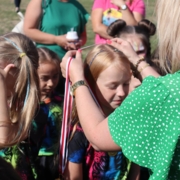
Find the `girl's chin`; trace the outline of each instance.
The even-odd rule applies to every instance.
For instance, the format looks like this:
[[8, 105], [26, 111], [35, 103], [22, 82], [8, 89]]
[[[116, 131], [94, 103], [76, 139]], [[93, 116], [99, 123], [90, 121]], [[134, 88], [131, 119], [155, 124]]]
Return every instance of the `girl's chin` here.
[[117, 101], [113, 103], [113, 107], [116, 108], [121, 105], [122, 101]]

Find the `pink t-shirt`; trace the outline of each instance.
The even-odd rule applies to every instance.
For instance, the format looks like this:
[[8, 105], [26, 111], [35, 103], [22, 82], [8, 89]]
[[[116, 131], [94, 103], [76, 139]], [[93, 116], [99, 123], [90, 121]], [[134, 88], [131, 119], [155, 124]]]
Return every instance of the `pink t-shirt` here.
[[[103, 14], [102, 23], [108, 26], [113, 22], [116, 20], [121, 18], [122, 16], [122, 12], [121, 14], [120, 8], [115, 5], [110, 3], [110, 0], [94, 0], [94, 4], [93, 5], [92, 10], [99, 8], [103, 9], [104, 10]], [[131, 12], [137, 12], [144, 16], [145, 16], [145, 4], [143, 0], [133, 0], [131, 6], [129, 2], [126, 3], [128, 7]], [[95, 42], [96, 44], [105, 43], [105, 40], [107, 40], [103, 38], [97, 34], [96, 34], [95, 38]]]

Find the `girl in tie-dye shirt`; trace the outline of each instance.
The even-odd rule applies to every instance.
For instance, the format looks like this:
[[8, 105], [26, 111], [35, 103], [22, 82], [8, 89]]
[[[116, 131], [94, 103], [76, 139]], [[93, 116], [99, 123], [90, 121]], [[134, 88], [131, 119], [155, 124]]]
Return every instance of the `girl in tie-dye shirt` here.
[[36, 113], [34, 120], [33, 120], [31, 129], [29, 135], [27, 139], [12, 147], [4, 149], [0, 151], [0, 156], [7, 161], [11, 163], [20, 176], [22, 180], [36, 180], [34, 179], [43, 180], [53, 180], [59, 177], [58, 168], [58, 154], [59, 144], [60, 130], [62, 114], [62, 105], [63, 97], [54, 92], [54, 88], [55, 88], [58, 82], [60, 74], [59, 59], [56, 54], [52, 51], [45, 48], [38, 48], [39, 59], [39, 63], [38, 74], [40, 83], [41, 101]]

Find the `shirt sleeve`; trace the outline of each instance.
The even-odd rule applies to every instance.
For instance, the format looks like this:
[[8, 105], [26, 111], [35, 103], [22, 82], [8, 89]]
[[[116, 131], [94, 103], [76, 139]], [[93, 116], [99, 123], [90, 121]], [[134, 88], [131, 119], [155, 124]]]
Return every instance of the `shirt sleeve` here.
[[84, 24], [86, 24], [90, 17], [90, 15], [87, 11], [82, 4], [77, 1], [75, 1], [76, 5], [79, 10], [80, 13], [84, 20]]
[[83, 132], [84, 131], [78, 130], [76, 130], [76, 131], [73, 136], [73, 137], [70, 141], [68, 147], [68, 161], [75, 163], [82, 163], [85, 156], [86, 151], [88, 142]]
[[137, 12], [144, 16], [145, 16], [145, 4], [143, 0], [134, 0], [130, 6], [129, 7], [132, 13], [133, 12]]
[[105, 0], [94, 0], [94, 3], [92, 7], [92, 10], [99, 8], [105, 9], [104, 8], [105, 4], [106, 4]]
[[80, 23], [79, 21], [80, 25], [80, 34], [84, 32], [85, 28], [86, 25], [90, 17], [90, 15], [87, 11], [82, 4], [77, 1], [74, 1], [75, 4], [78, 9], [79, 13]]
[[[160, 78], [148, 77], [143, 81], [142, 85], [132, 92], [124, 101], [121, 106], [116, 109], [108, 118], [108, 124], [111, 136], [115, 143], [121, 147], [123, 152], [127, 158], [136, 163], [142, 166], [147, 167], [153, 171], [154, 179], [167, 179], [168, 174], [174, 154], [179, 135], [179, 130], [180, 124], [179, 119], [180, 115], [179, 110], [178, 98], [180, 93], [179, 91], [180, 87], [180, 75], [176, 82], [169, 78], [166, 84], [159, 80], [164, 78]], [[171, 88], [174, 86], [174, 89]], [[177, 161], [177, 155], [176, 158]]]

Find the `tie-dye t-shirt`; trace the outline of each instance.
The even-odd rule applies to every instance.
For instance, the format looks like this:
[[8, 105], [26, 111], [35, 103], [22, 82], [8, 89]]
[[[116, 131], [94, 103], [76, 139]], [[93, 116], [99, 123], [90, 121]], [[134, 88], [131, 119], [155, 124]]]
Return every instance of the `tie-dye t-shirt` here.
[[94, 179], [101, 180], [110, 180], [114, 179], [114, 180], [118, 179], [125, 180], [127, 177], [131, 163], [124, 156], [121, 151], [115, 152], [108, 152], [98, 151], [94, 150], [92, 146], [89, 143], [83, 132], [82, 128], [78, 125], [74, 134], [68, 145], [68, 161], [72, 162], [73, 163], [83, 164], [83, 179], [88, 180], [88, 179], [92, 180]]
[[32, 127], [30, 133], [29, 138], [14, 146], [0, 150], [0, 156], [8, 162], [11, 163], [14, 168], [18, 173], [20, 176], [22, 180], [33, 180], [38, 179], [39, 173], [40, 173], [37, 161], [38, 154], [43, 155], [51, 155], [59, 152], [56, 150], [58, 149], [60, 129], [59, 128], [61, 123], [62, 111], [62, 105], [63, 101], [62, 97], [59, 96], [55, 94], [51, 97], [51, 101], [49, 104], [41, 103], [39, 108], [32, 123]]
[[[45, 133], [43, 137], [43, 138], [39, 152], [38, 156], [48, 156], [52, 155], [57, 154], [59, 149], [60, 134], [62, 115], [63, 98], [57, 95], [55, 95], [51, 98], [51, 102], [48, 104], [46, 104], [46, 108], [43, 109], [46, 111], [47, 111], [48, 117], [47, 123], [45, 129]], [[44, 103], [45, 102], [41, 102], [41, 107]]]
[[[94, 2], [92, 10], [100, 8], [101, 9], [103, 9], [103, 13], [102, 22], [104, 25], [109, 26], [110, 24], [118, 19], [121, 19], [122, 15], [120, 8], [111, 3], [110, 4], [110, 0], [94, 0]], [[143, 0], [133, 0], [131, 4], [128, 2], [126, 2], [126, 3], [128, 7], [131, 12], [137, 12], [144, 16], [145, 16], [145, 5]], [[97, 44], [104, 43], [105, 41], [105, 39], [100, 36], [97, 34], [96, 33], [95, 39], [95, 43]]]
[[21, 178], [23, 180], [34, 180], [38, 178], [38, 168], [35, 164], [39, 149], [39, 144], [44, 134], [44, 128], [46, 127], [47, 117], [48, 117], [46, 111], [43, 110], [45, 106], [41, 106], [38, 110], [38, 112], [34, 120], [36, 127], [35, 129], [31, 130], [31, 134], [29, 138], [23, 141], [18, 144], [8, 148], [2, 149], [0, 152], [0, 157], [1, 157], [5, 160], [10, 163], [17, 172]]

